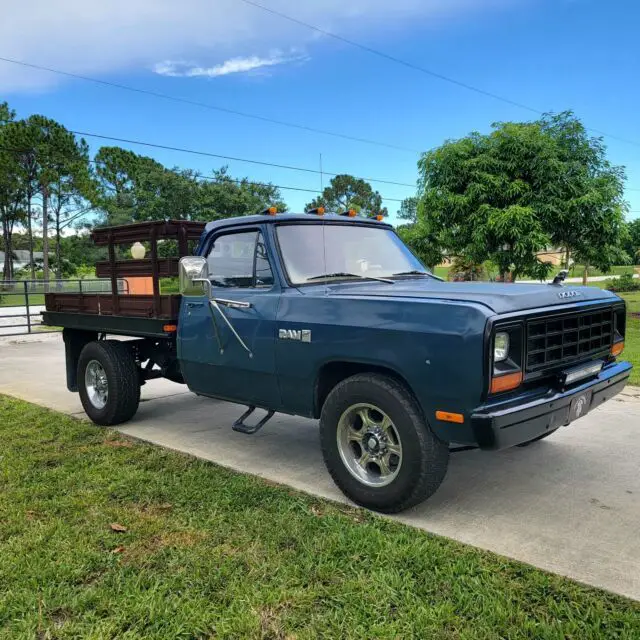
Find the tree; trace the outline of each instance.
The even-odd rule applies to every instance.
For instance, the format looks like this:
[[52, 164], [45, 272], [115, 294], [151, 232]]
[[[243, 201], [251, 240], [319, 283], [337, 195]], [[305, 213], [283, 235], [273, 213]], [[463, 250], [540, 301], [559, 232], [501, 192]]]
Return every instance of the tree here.
[[378, 214], [387, 215], [387, 209], [382, 207], [382, 198], [378, 192], [373, 190], [370, 184], [363, 180], [347, 174], [341, 174], [332, 178], [329, 185], [323, 190], [322, 194], [306, 205], [306, 209], [321, 207], [336, 213], [354, 209], [364, 216], [373, 216]]
[[40, 194], [43, 235], [43, 274], [46, 282], [49, 278], [49, 239], [48, 228], [52, 201], [59, 203], [58, 218], [62, 216], [63, 208], [70, 198], [88, 193], [89, 186], [88, 171], [88, 148], [84, 140], [77, 141], [74, 135], [58, 122], [40, 115], [34, 115], [24, 120], [8, 124], [7, 138], [12, 147], [17, 150], [18, 175], [24, 190], [27, 215], [31, 269], [32, 278], [35, 277], [35, 263], [33, 259], [32, 200], [36, 194]]
[[274, 206], [281, 212], [286, 211], [287, 207], [278, 188], [271, 184], [250, 182], [247, 178], [237, 180], [228, 175], [228, 168], [224, 167], [218, 170], [214, 170], [211, 179], [203, 179], [200, 183], [200, 196], [197, 219], [204, 220], [212, 220], [229, 217], [255, 214], [259, 211], [269, 206]]
[[400, 209], [397, 213], [397, 217], [402, 220], [406, 220], [410, 224], [417, 222], [417, 210], [419, 201], [419, 197], [413, 196], [414, 197], [405, 198], [401, 203]]
[[638, 264], [640, 257], [640, 218], [631, 221], [626, 224], [626, 231], [624, 245], [624, 250], [631, 258], [634, 264]]
[[0, 105], [0, 218], [2, 229], [2, 237], [4, 253], [3, 278], [7, 282], [13, 279], [13, 232], [15, 224], [23, 220], [25, 212], [23, 206], [24, 193], [22, 185], [18, 177], [18, 168], [16, 155], [7, 136], [7, 127], [13, 120], [16, 114], [9, 108], [7, 103], [3, 101]]
[[625, 174], [623, 167], [613, 166], [606, 158], [606, 148], [601, 138], [589, 136], [581, 122], [569, 111], [558, 114], [547, 115], [540, 120], [541, 132], [554, 141], [557, 155], [554, 164], [554, 180], [542, 185], [539, 207], [553, 244], [565, 250], [565, 263], [568, 268], [571, 255], [585, 266], [583, 278], [586, 285], [589, 265], [607, 272], [614, 263], [626, 263], [629, 259], [621, 246], [624, 230], [624, 202], [623, 197]]
[[398, 219], [408, 221], [398, 226], [396, 230], [403, 241], [421, 261], [425, 265], [433, 270], [443, 259], [443, 252], [437, 236], [429, 229], [429, 222], [423, 217], [418, 220], [418, 211], [419, 197], [409, 197], [402, 201], [400, 209], [397, 213]]
[[549, 115], [533, 123], [496, 123], [488, 136], [474, 133], [458, 141], [449, 141], [440, 147], [423, 155], [418, 163], [420, 176], [420, 198], [417, 217], [445, 249], [477, 263], [491, 260], [498, 265], [502, 277], [510, 273], [511, 281], [523, 275], [543, 279], [552, 267], [535, 255], [553, 243], [577, 252], [605, 268], [609, 264], [621, 239], [622, 205], [621, 195], [623, 171], [608, 164], [601, 141], [587, 137], [581, 124], [569, 112], [555, 116]]

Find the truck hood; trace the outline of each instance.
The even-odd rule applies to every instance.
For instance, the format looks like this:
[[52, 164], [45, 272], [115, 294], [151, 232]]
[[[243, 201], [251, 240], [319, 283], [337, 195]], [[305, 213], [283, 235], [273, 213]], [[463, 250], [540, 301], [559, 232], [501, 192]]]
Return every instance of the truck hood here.
[[595, 301], [613, 301], [619, 298], [611, 292], [595, 287], [573, 286], [569, 284], [561, 286], [547, 284], [467, 282], [444, 282], [428, 278], [409, 278], [402, 280], [396, 280], [394, 284], [380, 283], [372, 281], [362, 282], [347, 282], [329, 285], [326, 289], [329, 295], [355, 297], [378, 297], [398, 299], [434, 299], [471, 302], [483, 305], [498, 314], [508, 313], [536, 308]]

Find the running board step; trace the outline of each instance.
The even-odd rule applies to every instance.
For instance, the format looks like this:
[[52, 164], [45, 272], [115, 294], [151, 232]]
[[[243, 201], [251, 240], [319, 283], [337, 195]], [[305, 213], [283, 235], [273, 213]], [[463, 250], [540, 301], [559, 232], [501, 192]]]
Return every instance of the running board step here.
[[250, 435], [259, 431], [274, 415], [275, 411], [269, 410], [265, 416], [256, 424], [253, 426], [247, 425], [243, 422], [247, 418], [255, 411], [256, 407], [254, 406], [249, 406], [248, 410], [244, 413], [234, 422], [232, 427], [234, 431]]

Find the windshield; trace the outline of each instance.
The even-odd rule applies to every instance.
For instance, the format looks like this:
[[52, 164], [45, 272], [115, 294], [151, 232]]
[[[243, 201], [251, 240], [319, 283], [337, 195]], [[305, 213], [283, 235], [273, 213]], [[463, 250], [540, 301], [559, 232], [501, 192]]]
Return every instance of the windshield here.
[[321, 224], [278, 225], [277, 235], [286, 270], [292, 284], [300, 284], [334, 279], [379, 278], [387, 278], [411, 272], [429, 273], [411, 253], [392, 230], [361, 225]]

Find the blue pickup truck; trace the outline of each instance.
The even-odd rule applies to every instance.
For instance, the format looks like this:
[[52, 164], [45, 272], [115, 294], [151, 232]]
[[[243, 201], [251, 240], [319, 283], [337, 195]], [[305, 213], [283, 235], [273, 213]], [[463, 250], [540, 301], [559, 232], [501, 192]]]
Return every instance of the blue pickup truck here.
[[[625, 343], [625, 304], [619, 297], [603, 289], [546, 284], [447, 283], [431, 274], [399, 239], [392, 226], [381, 221], [315, 211], [303, 214], [275, 214], [273, 208], [257, 215], [220, 220], [196, 228], [196, 223], [150, 223], [97, 230], [95, 240], [110, 247], [110, 261], [97, 270], [114, 281], [127, 272], [153, 276], [154, 295], [48, 294], [43, 322], [64, 327], [68, 389], [78, 391], [87, 414], [97, 425], [117, 425], [135, 416], [142, 383], [161, 376], [185, 385], [197, 394], [248, 406], [232, 427], [240, 433], [256, 433], [276, 411], [319, 419], [320, 443], [328, 470], [338, 486], [353, 502], [381, 512], [398, 512], [429, 498], [444, 480], [452, 447], [469, 445], [490, 451], [535, 442], [588, 413], [623, 389], [632, 366], [619, 358]], [[150, 242], [153, 256], [148, 260], [120, 261], [112, 245], [142, 239]], [[173, 232], [179, 240], [181, 258], [158, 258], [158, 242]], [[157, 280], [175, 268], [180, 284], [180, 296], [161, 296]], [[255, 409], [266, 411], [260, 419], [247, 422]], [[188, 241], [199, 236], [196, 251], [188, 250]], [[107, 339], [107, 335], [128, 336], [130, 340]]]

